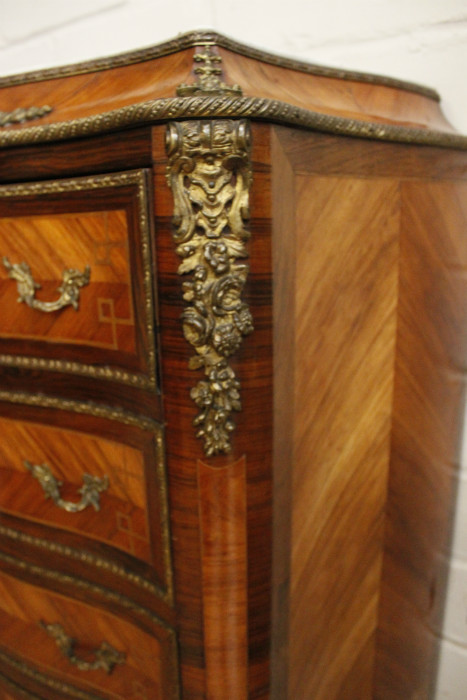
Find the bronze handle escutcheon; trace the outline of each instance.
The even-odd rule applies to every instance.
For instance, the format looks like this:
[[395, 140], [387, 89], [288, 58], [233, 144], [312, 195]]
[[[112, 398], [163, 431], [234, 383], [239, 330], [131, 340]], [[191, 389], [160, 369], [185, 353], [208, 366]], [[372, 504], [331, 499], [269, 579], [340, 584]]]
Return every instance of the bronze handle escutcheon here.
[[67, 269], [63, 271], [62, 283], [57, 290], [60, 294], [59, 298], [51, 302], [43, 302], [35, 298], [36, 290], [40, 288], [40, 285], [34, 281], [29, 265], [25, 262], [11, 264], [7, 257], [3, 257], [2, 261], [5, 268], [7, 269], [9, 277], [17, 282], [18, 295], [18, 302], [24, 302], [30, 307], [48, 313], [57, 311], [66, 306], [70, 305], [76, 310], [78, 310], [80, 288], [88, 284], [90, 280], [90, 267], [86, 266], [83, 272], [73, 269]]
[[89, 506], [93, 506], [96, 511], [100, 511], [100, 498], [99, 494], [108, 488], [109, 482], [107, 475], [102, 478], [83, 473], [83, 485], [78, 491], [82, 499], [78, 502], [73, 502], [62, 500], [60, 493], [60, 486], [63, 484], [57, 480], [47, 464], [33, 464], [25, 459], [24, 464], [31, 473], [33, 477], [38, 480], [44, 491], [46, 499], [51, 498], [57, 506], [71, 513], [74, 513], [82, 511]]
[[57, 623], [47, 624], [41, 620], [40, 625], [49, 635], [55, 642], [62, 653], [72, 665], [82, 671], [103, 670], [110, 675], [115, 665], [124, 663], [126, 658], [125, 654], [118, 651], [105, 641], [93, 652], [95, 659], [94, 661], [88, 661], [79, 657], [75, 654], [75, 650], [76, 641], [71, 637], [67, 635], [63, 627]]

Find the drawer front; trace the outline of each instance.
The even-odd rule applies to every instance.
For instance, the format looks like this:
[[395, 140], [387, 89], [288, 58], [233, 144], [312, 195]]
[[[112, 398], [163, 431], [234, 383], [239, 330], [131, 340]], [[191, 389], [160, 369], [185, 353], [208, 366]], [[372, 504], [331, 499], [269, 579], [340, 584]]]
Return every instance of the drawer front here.
[[154, 387], [156, 374], [153, 325], [154, 311], [152, 294], [147, 176], [144, 170], [107, 176], [0, 187], [0, 337], [2, 341], [1, 364], [70, 372], [147, 387]]
[[69, 688], [77, 687], [89, 692], [91, 697], [133, 700], [170, 700], [178, 698], [176, 644], [173, 629], [153, 617], [146, 632], [112, 614], [58, 594], [47, 591], [9, 576], [0, 574], [0, 659], [3, 672], [8, 676], [8, 669], [21, 670], [26, 678], [32, 677], [46, 687], [57, 688], [58, 683], [63, 683], [63, 697], [69, 696]]
[[[59, 540], [57, 530], [62, 533], [61, 541], [67, 543], [66, 534], [79, 535], [80, 548], [98, 552], [102, 557], [106, 554], [99, 543], [105, 543], [108, 557], [121, 558], [120, 552], [127, 553], [126, 561], [145, 562], [164, 588], [170, 577], [170, 566], [167, 557], [169, 535], [165, 498], [165, 478], [163, 460], [163, 443], [160, 429], [148, 430], [132, 429], [132, 441], [125, 442], [83, 432], [76, 429], [60, 428], [37, 422], [0, 418], [0, 512], [17, 517], [23, 528], [28, 533], [28, 523], [38, 523], [54, 528], [46, 530], [44, 536], [52, 541]], [[48, 413], [48, 420], [52, 422], [59, 417]]]

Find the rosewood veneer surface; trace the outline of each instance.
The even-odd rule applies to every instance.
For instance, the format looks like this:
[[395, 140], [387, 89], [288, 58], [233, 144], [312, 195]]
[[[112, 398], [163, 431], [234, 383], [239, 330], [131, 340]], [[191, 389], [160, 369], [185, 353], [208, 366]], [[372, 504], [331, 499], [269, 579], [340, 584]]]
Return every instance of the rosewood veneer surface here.
[[[0, 699], [138, 700], [429, 700], [433, 697], [454, 500], [466, 345], [467, 141], [447, 124], [434, 91], [400, 81], [314, 66], [268, 55], [210, 32], [194, 32], [157, 47], [87, 63], [0, 79], [0, 102], [0, 266]], [[39, 309], [64, 295], [66, 268], [81, 272], [90, 267], [77, 303], [50, 312]], [[88, 476], [100, 479], [101, 491], [86, 502]], [[29, 279], [26, 262], [34, 281], [27, 295], [17, 278]], [[37, 477], [52, 472], [52, 484]]]

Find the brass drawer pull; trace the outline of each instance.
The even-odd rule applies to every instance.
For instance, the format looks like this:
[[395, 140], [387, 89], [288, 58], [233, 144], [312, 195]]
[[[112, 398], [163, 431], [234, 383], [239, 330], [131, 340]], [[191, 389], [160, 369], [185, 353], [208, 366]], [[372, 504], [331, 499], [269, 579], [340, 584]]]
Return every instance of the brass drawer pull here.
[[52, 473], [50, 467], [46, 464], [33, 464], [25, 459], [24, 464], [31, 473], [33, 477], [38, 480], [44, 491], [46, 499], [51, 498], [57, 506], [71, 513], [83, 511], [87, 507], [92, 505], [96, 511], [100, 510], [99, 494], [108, 488], [109, 482], [107, 475], [102, 478], [83, 473], [83, 485], [78, 491], [81, 496], [81, 500], [77, 502], [66, 501], [61, 498], [60, 491], [61, 482], [56, 479]]
[[60, 296], [57, 300], [50, 302], [43, 302], [35, 298], [36, 290], [40, 288], [40, 285], [34, 281], [29, 265], [26, 262], [11, 264], [7, 257], [3, 257], [2, 262], [8, 272], [10, 278], [16, 280], [19, 297], [17, 302], [24, 302], [30, 307], [47, 313], [56, 311], [66, 306], [71, 305], [76, 311], [78, 308], [80, 288], [88, 284], [90, 280], [90, 267], [86, 266], [83, 273], [73, 269], [66, 269], [63, 273], [62, 282], [57, 291], [60, 292]]
[[57, 623], [47, 624], [41, 620], [40, 625], [56, 643], [61, 652], [69, 661], [69, 662], [82, 671], [90, 671], [102, 669], [110, 675], [115, 665], [124, 663], [126, 657], [124, 653], [120, 652], [104, 641], [93, 653], [95, 657], [95, 661], [89, 661], [79, 658], [75, 653], [74, 649], [76, 642], [72, 637], [68, 636], [62, 626]]

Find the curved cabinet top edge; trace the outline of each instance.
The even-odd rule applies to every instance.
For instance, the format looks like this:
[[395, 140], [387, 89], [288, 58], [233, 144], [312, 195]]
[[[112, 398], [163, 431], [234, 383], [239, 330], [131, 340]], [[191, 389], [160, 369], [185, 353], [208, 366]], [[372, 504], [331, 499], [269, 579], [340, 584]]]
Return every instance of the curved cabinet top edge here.
[[432, 88], [412, 82], [375, 74], [324, 66], [282, 56], [244, 44], [216, 32], [208, 30], [199, 30], [182, 34], [172, 39], [157, 45], [82, 62], [10, 75], [0, 78], [0, 88], [23, 84], [112, 69], [148, 61], [187, 49], [207, 45], [214, 45], [255, 60], [296, 71], [318, 76], [380, 85], [419, 94], [439, 102], [439, 94]]
[[201, 31], [186, 34], [158, 46], [85, 63], [56, 68], [0, 79], [0, 148], [58, 141], [163, 123], [175, 119], [248, 119], [304, 128], [321, 132], [366, 139], [463, 149], [467, 149], [467, 137], [457, 134], [443, 115], [435, 92], [388, 78], [323, 68], [276, 56], [245, 46], [212, 32]]
[[18, 129], [0, 130], [0, 148], [64, 141], [70, 139], [114, 132], [134, 127], [159, 124], [178, 119], [247, 119], [289, 126], [295, 126], [324, 133], [388, 142], [467, 150], [467, 137], [456, 133], [341, 117], [307, 110], [281, 101], [264, 98], [244, 97], [204, 97], [164, 98], [135, 104], [88, 117]]

